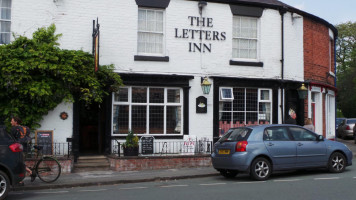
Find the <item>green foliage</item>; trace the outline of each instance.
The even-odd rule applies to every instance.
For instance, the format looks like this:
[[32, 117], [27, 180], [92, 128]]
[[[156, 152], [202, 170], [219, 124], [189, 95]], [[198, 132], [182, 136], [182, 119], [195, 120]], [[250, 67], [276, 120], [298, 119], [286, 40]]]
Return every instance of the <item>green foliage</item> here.
[[101, 103], [104, 97], [114, 91], [117, 91], [122, 82], [119, 75], [113, 72], [114, 65], [102, 65], [97, 73], [94, 72], [94, 59], [92, 55], [81, 50], [70, 50], [60, 49], [58, 41], [60, 34], [55, 34], [56, 28], [54, 24], [46, 28], [41, 28], [34, 32], [32, 39], [22, 36], [15, 37], [15, 41], [7, 45], [0, 45], [0, 116], [5, 119], [8, 126], [12, 115], [21, 117], [24, 125], [34, 128], [38, 128], [42, 117], [52, 110], [61, 102], [79, 100], [89, 104], [94, 102]]
[[336, 26], [338, 30], [339, 34], [337, 42], [336, 60], [337, 64], [337, 80], [338, 94], [337, 99], [338, 103], [338, 107], [342, 112], [345, 117], [355, 117], [356, 115], [356, 60], [356, 23], [348, 22]]
[[122, 144], [122, 148], [133, 147], [138, 147], [139, 145], [138, 143], [139, 139], [137, 135], [133, 135], [135, 134], [130, 130], [127, 136], [126, 137], [126, 141]]

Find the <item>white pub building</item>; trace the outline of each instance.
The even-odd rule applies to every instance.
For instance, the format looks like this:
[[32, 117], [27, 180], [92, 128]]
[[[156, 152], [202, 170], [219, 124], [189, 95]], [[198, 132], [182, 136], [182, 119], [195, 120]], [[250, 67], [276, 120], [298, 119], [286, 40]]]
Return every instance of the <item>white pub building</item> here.
[[[317, 133], [332, 139], [335, 134], [335, 61], [334, 57], [337, 29], [321, 18], [297, 9], [276, 0], [104, 0], [100, 1], [88, 0], [0, 0], [1, 14], [0, 44], [7, 44], [14, 40], [12, 33], [29, 37], [39, 28], [55, 24], [59, 33], [63, 34], [59, 41], [61, 48], [92, 52], [92, 40], [93, 20], [97, 19], [100, 26], [100, 64], [114, 64], [116, 72], [121, 75], [124, 83], [118, 93], [113, 93], [100, 105], [93, 105], [89, 108], [83, 106], [80, 102], [59, 104], [57, 108], [44, 117], [40, 130], [53, 130], [53, 139], [57, 142], [66, 142], [69, 137], [72, 142], [74, 154], [107, 154], [115, 151], [116, 142], [123, 142], [127, 133], [131, 130], [140, 137], [145, 136], [153, 136], [156, 141], [183, 141], [189, 138], [196, 140], [214, 141], [232, 127], [259, 124], [295, 123], [304, 126], [304, 118], [312, 118]], [[301, 98], [298, 93], [303, 83], [306, 88], [307, 95]], [[68, 113], [68, 118], [64, 120], [59, 117], [62, 112]], [[297, 117], [292, 120], [290, 112], [295, 112]]]

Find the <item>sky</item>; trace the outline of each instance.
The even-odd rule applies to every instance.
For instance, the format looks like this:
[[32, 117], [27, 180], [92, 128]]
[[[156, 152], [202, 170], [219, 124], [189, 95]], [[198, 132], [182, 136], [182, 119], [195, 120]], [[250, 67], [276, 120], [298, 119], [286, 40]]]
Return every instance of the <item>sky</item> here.
[[356, 22], [356, 0], [278, 0], [280, 1], [294, 7], [314, 15], [319, 17], [327, 21], [331, 24], [335, 25], [346, 22], [350, 21], [352, 22]]

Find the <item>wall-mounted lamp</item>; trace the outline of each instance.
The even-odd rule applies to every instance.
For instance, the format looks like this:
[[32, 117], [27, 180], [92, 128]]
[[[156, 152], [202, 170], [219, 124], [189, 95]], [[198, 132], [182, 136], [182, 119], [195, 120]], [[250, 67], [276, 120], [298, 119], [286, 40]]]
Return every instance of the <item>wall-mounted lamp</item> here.
[[300, 88], [297, 89], [298, 93], [299, 99], [306, 99], [308, 93], [308, 89], [305, 87], [304, 83], [303, 83]]
[[202, 11], [203, 7], [207, 6], [207, 2], [205, 1], [199, 1], [198, 5], [199, 9], [200, 16], [202, 13]]
[[203, 77], [205, 78], [201, 78], [201, 87], [204, 95], [205, 94], [209, 94], [210, 92], [211, 84], [208, 80], [208, 77]]

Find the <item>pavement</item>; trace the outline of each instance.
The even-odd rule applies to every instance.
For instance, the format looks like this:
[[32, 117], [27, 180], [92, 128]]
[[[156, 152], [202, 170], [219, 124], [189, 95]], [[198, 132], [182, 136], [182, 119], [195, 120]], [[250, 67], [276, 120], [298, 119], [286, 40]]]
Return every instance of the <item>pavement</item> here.
[[[32, 190], [47, 189], [51, 189], [66, 188], [77, 187], [96, 186], [105, 185], [122, 184], [131, 183], [146, 182], [161, 181], [204, 177], [215, 176], [220, 174], [212, 167], [200, 167], [198, 168], [189, 168], [169, 169], [157, 170], [135, 171], [129, 171], [121, 172], [108, 170], [106, 171], [92, 171], [82, 172], [67, 174], [62, 174], [56, 182], [52, 183], [45, 183], [38, 179], [38, 176], [35, 181], [31, 182], [29, 177], [26, 177], [24, 181], [24, 186], [19, 186], [12, 189], [14, 191]], [[353, 153], [355, 159], [356, 157], [356, 144], [354, 144], [354, 140], [345, 140], [337, 139], [337, 141], [341, 142], [347, 145]]]

